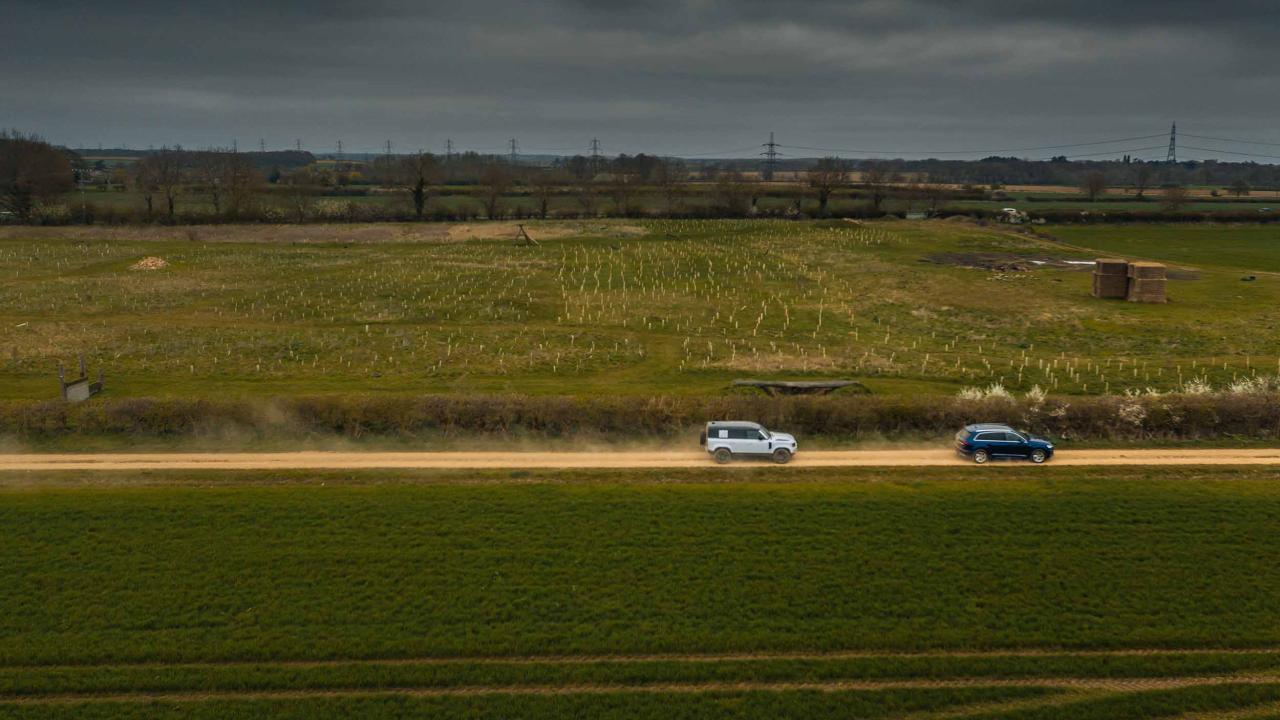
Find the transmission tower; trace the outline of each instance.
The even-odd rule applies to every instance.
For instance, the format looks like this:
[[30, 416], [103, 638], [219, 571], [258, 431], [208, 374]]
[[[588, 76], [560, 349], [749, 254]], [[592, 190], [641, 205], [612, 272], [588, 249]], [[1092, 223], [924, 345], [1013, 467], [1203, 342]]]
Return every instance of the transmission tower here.
[[384, 145], [386, 157], [390, 158], [392, 153], [392, 143], [390, 140], [386, 140]]
[[262, 153], [266, 153], [265, 138], [260, 138], [259, 143], [259, 151]]
[[232, 148], [232, 152], [234, 153], [238, 153], [238, 139], [233, 138]]
[[763, 144], [764, 151], [760, 154], [765, 156], [763, 178], [764, 181], [772, 181], [776, 167], [777, 158], [781, 153], [777, 152], [778, 145], [774, 139], [774, 133], [770, 131], [769, 141]]
[[343, 154], [343, 144], [341, 140], [336, 141], [337, 160], [341, 161]]
[[1176, 157], [1176, 122], [1173, 123], [1171, 128], [1167, 158], [1167, 162], [1172, 164], [1177, 162]]
[[301, 152], [302, 151], [302, 147], [300, 138], [295, 140], [295, 147], [297, 152]]
[[509, 163], [514, 166], [518, 163], [518, 144], [516, 138], [509, 139]]
[[454, 144], [452, 139], [446, 139], [446, 150], [445, 157], [446, 163], [450, 162], [452, 158], [454, 151]]
[[590, 144], [590, 167], [592, 175], [598, 174], [602, 159], [601, 148], [599, 140], [593, 137]]

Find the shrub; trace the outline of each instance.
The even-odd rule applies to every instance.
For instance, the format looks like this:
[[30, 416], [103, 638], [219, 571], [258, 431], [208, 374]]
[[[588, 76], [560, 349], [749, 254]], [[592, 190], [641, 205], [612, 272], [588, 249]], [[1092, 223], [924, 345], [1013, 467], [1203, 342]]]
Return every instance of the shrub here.
[[1021, 398], [989, 393], [990, 388], [962, 397], [890, 397], [846, 396], [773, 398], [751, 395], [716, 397], [536, 397], [517, 395], [327, 396], [258, 401], [104, 398], [73, 405], [60, 402], [0, 401], [0, 434], [30, 441], [69, 437], [175, 438], [235, 432], [257, 436], [292, 437], [322, 436], [407, 438], [483, 436], [553, 438], [591, 437], [624, 441], [673, 438], [690, 432], [705, 420], [751, 419], [810, 438], [857, 439], [943, 435], [967, 423], [983, 421], [1010, 422], [1032, 431], [1064, 439], [1134, 441], [1159, 439], [1186, 440], [1220, 437], [1280, 438], [1280, 395], [1274, 392], [1114, 396]]

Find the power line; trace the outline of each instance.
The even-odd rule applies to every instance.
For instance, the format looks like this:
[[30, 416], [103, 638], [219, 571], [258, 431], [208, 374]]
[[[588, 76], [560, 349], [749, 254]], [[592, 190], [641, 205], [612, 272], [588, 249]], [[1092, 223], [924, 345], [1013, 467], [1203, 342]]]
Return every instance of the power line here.
[[[724, 150], [695, 153], [671, 153], [667, 156], [676, 157], [700, 157], [717, 155], [728, 155], [734, 153], [742, 153], [755, 151], [761, 146], [757, 145], [747, 147]], [[784, 147], [781, 144], [777, 147]]]
[[1241, 139], [1221, 138], [1217, 137], [1196, 135], [1183, 132], [1182, 136], [1184, 137], [1202, 140], [1208, 140], [1222, 142], [1228, 142], [1240, 144], [1280, 147], [1280, 143], [1272, 142], [1245, 140]]
[[853, 154], [874, 155], [941, 155], [964, 154], [990, 154], [1012, 152], [1028, 152], [1042, 150], [1051, 150], [1102, 145], [1165, 137], [1164, 133], [1079, 143], [1030, 147], [986, 149], [952, 150], [879, 150], [779, 145], [784, 148], [827, 152], [837, 152]]
[[[1165, 145], [1155, 145], [1146, 147], [1138, 148], [1109, 150], [1100, 152], [1059, 156], [1069, 160], [1071, 159], [1095, 157], [1123, 154], [1130, 154], [1164, 149]], [[1043, 159], [1050, 160], [1054, 158], [1051, 157]]]
[[1239, 152], [1217, 149], [1202, 148], [1193, 146], [1182, 145], [1184, 149], [1196, 150], [1209, 153], [1216, 153], [1247, 157], [1256, 157], [1274, 159], [1280, 159], [1280, 155], [1276, 155], [1256, 153]]

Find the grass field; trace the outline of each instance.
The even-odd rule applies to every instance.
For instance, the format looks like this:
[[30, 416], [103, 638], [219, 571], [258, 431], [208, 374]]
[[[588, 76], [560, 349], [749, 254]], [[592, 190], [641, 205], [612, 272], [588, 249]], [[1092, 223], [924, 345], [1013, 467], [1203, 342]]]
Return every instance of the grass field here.
[[1274, 469], [1222, 468], [1131, 469], [1009, 468], [996, 479], [964, 469], [809, 470], [746, 469], [732, 485], [710, 468], [667, 472], [384, 473], [6, 476], [0, 500], [0, 714], [9, 717], [338, 717], [342, 716], [796, 718], [836, 715], [857, 717], [1090, 718], [1184, 717], [1190, 711], [1280, 712], [1280, 577], [1275, 571], [1280, 495]]
[[1098, 249], [1117, 254], [1156, 259], [1204, 268], [1219, 268], [1234, 272], [1280, 272], [1280, 228], [1263, 225], [1142, 225], [1127, 227], [1100, 225], [1065, 226], [1053, 228], [1052, 234], [1066, 242]]
[[[1241, 284], [1239, 274], [1264, 263], [1269, 228], [1052, 228], [1070, 247], [1036, 236], [954, 222], [604, 221], [529, 225], [540, 247], [516, 247], [510, 225], [247, 226], [188, 229], [6, 228], [0, 240], [0, 398], [55, 397], [57, 363], [73, 364], [79, 352], [108, 375], [108, 392], [117, 396], [249, 396], [345, 392], [512, 392], [542, 394], [707, 394], [724, 392], [731, 379], [745, 377], [855, 377], [878, 393], [954, 393], [959, 387], [999, 382], [1012, 389], [1094, 394], [1150, 387], [1169, 389], [1200, 376], [1222, 386], [1244, 376], [1277, 373], [1280, 285], [1272, 275]], [[1171, 283], [1171, 304], [1156, 306], [1090, 299], [1088, 273], [1062, 262], [1130, 250], [1196, 266]], [[143, 256], [162, 256], [170, 266], [153, 272], [128, 269]], [[1017, 262], [1028, 271], [1000, 270]]]

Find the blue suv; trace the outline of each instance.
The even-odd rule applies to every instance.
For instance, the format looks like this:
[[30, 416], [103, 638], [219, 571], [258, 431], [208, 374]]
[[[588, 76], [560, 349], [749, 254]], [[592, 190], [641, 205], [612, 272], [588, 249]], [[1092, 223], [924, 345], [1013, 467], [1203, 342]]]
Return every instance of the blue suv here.
[[955, 437], [957, 454], [972, 458], [974, 462], [981, 464], [993, 459], [1028, 459], [1034, 463], [1043, 463], [1053, 456], [1054, 448], [1051, 442], [1014, 429], [1009, 426], [1001, 424], [973, 424], [967, 426], [957, 433]]

